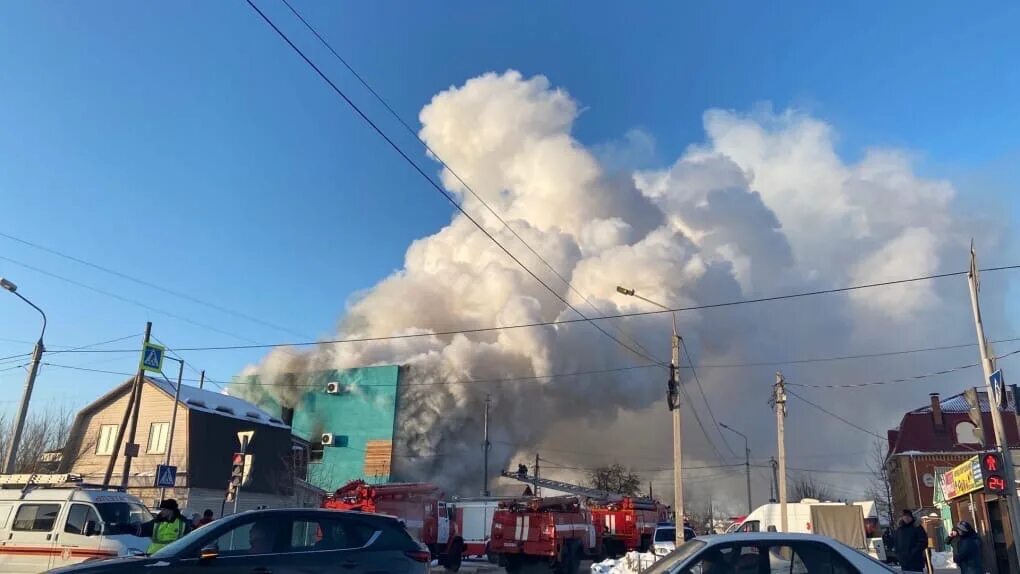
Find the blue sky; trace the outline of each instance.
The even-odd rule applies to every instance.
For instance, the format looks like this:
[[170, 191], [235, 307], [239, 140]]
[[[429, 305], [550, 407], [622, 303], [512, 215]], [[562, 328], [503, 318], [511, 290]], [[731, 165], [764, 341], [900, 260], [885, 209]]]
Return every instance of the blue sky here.
[[[50, 314], [49, 347], [83, 345], [139, 333], [148, 319], [162, 342], [181, 347], [306, 339], [330, 333], [349, 296], [401, 267], [406, 245], [448, 222], [451, 209], [381, 142], [241, 1], [161, 3], [109, 2], [3, 2], [0, 8], [0, 231], [285, 327], [272, 328], [132, 283], [0, 237], [0, 256], [151, 306], [143, 308], [0, 259], [0, 272]], [[897, 146], [917, 152], [922, 174], [952, 178], [965, 201], [996, 202], [1011, 217], [1020, 153], [1020, 78], [1017, 4], [986, 5], [978, 12], [954, 3], [859, 3], [838, 7], [816, 2], [762, 3], [587, 4], [483, 2], [293, 2], [355, 67], [410, 120], [435, 93], [486, 71], [516, 68], [526, 75], [545, 74], [585, 107], [575, 133], [584, 144], [602, 144], [638, 127], [655, 136], [657, 164], [672, 162], [686, 146], [702, 140], [701, 114], [710, 107], [748, 110], [762, 102], [807, 110], [836, 126], [841, 154], [852, 160], [867, 146]], [[82, 405], [120, 380], [117, 376], [45, 367], [36, 390], [37, 400]], [[276, 0], [261, 0], [259, 4], [376, 118], [380, 110]], [[10, 296], [0, 298], [0, 358], [29, 351], [39, 323], [32, 311]], [[184, 352], [189, 362], [224, 381], [261, 352]], [[138, 357], [124, 353], [50, 356], [51, 363], [132, 372]], [[10, 408], [20, 396], [23, 372], [0, 360], [0, 408]], [[110, 347], [136, 346], [132, 339]]]

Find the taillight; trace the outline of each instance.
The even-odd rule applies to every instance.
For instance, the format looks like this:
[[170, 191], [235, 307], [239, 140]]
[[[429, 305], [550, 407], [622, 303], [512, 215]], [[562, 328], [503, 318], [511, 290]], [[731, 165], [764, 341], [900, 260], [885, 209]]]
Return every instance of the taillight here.
[[417, 562], [423, 563], [427, 563], [431, 562], [431, 555], [429, 551], [421, 550], [415, 550], [413, 551], [406, 551], [405, 554], [407, 557]]

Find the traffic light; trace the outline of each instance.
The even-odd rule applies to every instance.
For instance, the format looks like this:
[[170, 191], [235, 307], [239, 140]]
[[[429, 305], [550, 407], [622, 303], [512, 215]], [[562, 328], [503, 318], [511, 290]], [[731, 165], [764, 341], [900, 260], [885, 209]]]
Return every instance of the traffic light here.
[[980, 456], [980, 464], [986, 492], [1003, 495], [1008, 493], [1007, 482], [1004, 477], [1003, 468], [1003, 461], [1000, 453], [985, 453]]
[[226, 501], [231, 502], [236, 499], [238, 491], [241, 487], [245, 472], [245, 457], [243, 453], [233, 453], [232, 458], [231, 476], [228, 483], [226, 495]]

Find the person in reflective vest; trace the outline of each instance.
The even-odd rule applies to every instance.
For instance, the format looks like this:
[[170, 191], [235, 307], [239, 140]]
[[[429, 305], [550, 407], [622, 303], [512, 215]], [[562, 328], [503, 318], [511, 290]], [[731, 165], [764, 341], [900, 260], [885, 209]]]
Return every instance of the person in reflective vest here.
[[181, 538], [190, 531], [188, 521], [181, 515], [176, 499], [166, 499], [159, 504], [160, 511], [154, 520], [141, 526], [141, 536], [147, 535], [152, 539], [148, 547], [147, 554], [152, 554], [169, 544]]

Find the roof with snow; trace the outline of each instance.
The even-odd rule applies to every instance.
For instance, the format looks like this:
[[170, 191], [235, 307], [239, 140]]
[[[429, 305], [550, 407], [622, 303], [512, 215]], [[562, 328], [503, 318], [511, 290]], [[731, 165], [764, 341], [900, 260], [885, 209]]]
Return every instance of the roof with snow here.
[[[180, 393], [180, 404], [190, 409], [233, 418], [252, 421], [271, 426], [283, 428], [290, 428], [283, 421], [271, 415], [253, 404], [242, 399], [218, 392], [182, 385]], [[171, 397], [175, 396], [176, 385], [166, 380], [162, 380], [146, 377], [146, 381], [160, 389]]]
[[[969, 412], [969, 406], [965, 398], [963, 392], [959, 394], [940, 399], [940, 405], [943, 413], [965, 413]], [[988, 397], [986, 392], [982, 390], [978, 390], [977, 394], [980, 402], [982, 412], [988, 413], [991, 412]], [[925, 406], [911, 411], [909, 414], [928, 414], [932, 412], [931, 404]], [[1006, 392], [1008, 406], [1006, 410], [1011, 411], [1015, 411], [1015, 399], [1010, 392]]]

